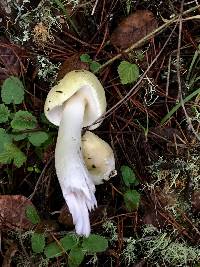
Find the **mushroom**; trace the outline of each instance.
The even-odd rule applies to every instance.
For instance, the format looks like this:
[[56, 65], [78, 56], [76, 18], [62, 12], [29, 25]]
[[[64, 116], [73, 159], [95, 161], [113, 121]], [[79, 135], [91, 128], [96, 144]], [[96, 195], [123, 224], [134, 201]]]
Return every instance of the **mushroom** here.
[[111, 177], [116, 175], [114, 154], [112, 149], [109, 144], [90, 131], [86, 131], [84, 135], [82, 137], [82, 150], [83, 156], [85, 163], [95, 185], [103, 184], [103, 180], [107, 181]]
[[81, 146], [81, 132], [83, 127], [89, 127], [91, 130], [97, 128], [101, 122], [95, 123], [98, 118], [105, 112], [106, 104], [105, 92], [101, 84], [94, 74], [85, 70], [76, 70], [66, 74], [62, 80], [60, 80], [58, 84], [51, 89], [47, 96], [44, 108], [45, 114], [48, 120], [59, 127], [57, 141], [55, 151], [55, 166], [58, 179], [62, 190], [63, 196], [68, 206], [75, 225], [76, 234], [87, 236], [90, 234], [90, 224], [88, 211], [91, 211], [97, 204], [96, 199], [94, 194], [95, 190], [95, 186], [92, 178], [94, 177], [89, 172], [84, 161]]

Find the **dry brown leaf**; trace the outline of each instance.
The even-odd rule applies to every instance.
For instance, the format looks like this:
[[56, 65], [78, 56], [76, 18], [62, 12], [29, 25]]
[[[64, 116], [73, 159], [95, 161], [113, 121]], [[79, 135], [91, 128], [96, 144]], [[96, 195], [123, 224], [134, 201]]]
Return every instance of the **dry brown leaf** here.
[[0, 82], [4, 81], [6, 78], [12, 75], [15, 76], [19, 76], [24, 74], [25, 73], [28, 66], [28, 61], [26, 51], [22, 48], [16, 45], [7, 42], [7, 41], [0, 39]]
[[192, 195], [192, 206], [194, 210], [200, 212], [200, 190], [198, 191], [194, 191]]
[[147, 10], [139, 10], [134, 13], [130, 15], [122, 21], [114, 31], [111, 36], [111, 42], [113, 45], [118, 47], [122, 49], [125, 49], [129, 47], [133, 44], [135, 43], [157, 28], [157, 22], [152, 12]]
[[73, 227], [73, 222], [71, 214], [69, 211], [68, 207], [66, 204], [61, 208], [59, 217], [58, 219], [59, 223], [60, 223], [67, 226]]
[[2, 265], [2, 267], [8, 267], [12, 266], [12, 259], [15, 255], [17, 253], [18, 249], [17, 245], [14, 243], [12, 243], [6, 251], [6, 253], [5, 253]]
[[25, 197], [21, 195], [1, 195], [0, 198], [0, 208], [1, 206], [0, 213], [0, 229], [17, 229], [15, 228], [24, 229], [30, 229], [33, 225], [26, 217], [25, 213], [27, 206], [33, 206], [32, 202], [28, 199]]
[[81, 62], [79, 53], [70, 57], [66, 60], [64, 62], [61, 66], [59, 71], [58, 73], [57, 80], [58, 80], [62, 79], [65, 75], [67, 73], [74, 70], [84, 69], [89, 70], [89, 64], [82, 62]]
[[[90, 212], [89, 217], [90, 215], [90, 219], [91, 225], [96, 223], [102, 220], [102, 218], [106, 215], [104, 214], [109, 214], [109, 216], [113, 216], [114, 214], [114, 209], [111, 207], [105, 205], [101, 205], [99, 206]], [[73, 227], [73, 222], [71, 213], [69, 211], [67, 204], [63, 204], [65, 205], [61, 208], [59, 217], [58, 219], [59, 223], [63, 224], [64, 225], [69, 227]]]

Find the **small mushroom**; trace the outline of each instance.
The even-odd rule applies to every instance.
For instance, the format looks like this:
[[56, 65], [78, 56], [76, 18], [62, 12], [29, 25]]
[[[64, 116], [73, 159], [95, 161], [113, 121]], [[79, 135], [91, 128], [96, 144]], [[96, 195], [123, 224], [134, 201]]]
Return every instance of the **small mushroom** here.
[[91, 211], [97, 204], [96, 199], [94, 194], [95, 190], [95, 186], [92, 177], [87, 168], [83, 158], [81, 143], [81, 134], [82, 128], [92, 125], [89, 129], [94, 129], [98, 127], [100, 123], [93, 124], [105, 111], [106, 107], [106, 101], [104, 89], [95, 75], [88, 71], [84, 70], [78, 70], [67, 73], [64, 77], [58, 84], [51, 89], [47, 96], [44, 108], [45, 114], [48, 120], [59, 127], [57, 141], [55, 151], [55, 166], [58, 179], [62, 190], [63, 196], [67, 204], [72, 215], [75, 228], [77, 234], [87, 236], [90, 234], [90, 223], [88, 210]]
[[109, 144], [90, 131], [86, 131], [84, 135], [82, 137], [82, 149], [84, 160], [89, 171], [91, 175], [93, 181], [95, 185], [103, 184], [103, 180], [107, 180], [115, 174], [115, 163], [114, 154], [112, 149]]

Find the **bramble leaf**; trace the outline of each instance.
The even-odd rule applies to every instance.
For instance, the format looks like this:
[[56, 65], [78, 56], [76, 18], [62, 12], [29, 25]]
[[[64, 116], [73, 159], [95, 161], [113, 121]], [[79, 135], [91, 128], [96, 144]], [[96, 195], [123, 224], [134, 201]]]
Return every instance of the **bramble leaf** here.
[[69, 234], [60, 239], [60, 242], [65, 250], [68, 250], [72, 248], [77, 242], [77, 240], [75, 236], [71, 234]]
[[23, 140], [27, 137], [27, 133], [22, 133], [12, 132], [12, 137], [14, 141], [19, 141]]
[[3, 104], [0, 104], [0, 123], [4, 123], [7, 122], [10, 114], [10, 112], [8, 108], [8, 107]]
[[26, 216], [29, 221], [33, 224], [37, 224], [40, 223], [40, 218], [36, 209], [34, 206], [27, 206], [26, 209]]
[[18, 130], [23, 130], [32, 129], [36, 128], [37, 124], [37, 122], [36, 117], [31, 114], [30, 112], [26, 111], [19, 110], [19, 111], [15, 113], [13, 120], [11, 121], [11, 125], [13, 129]]
[[139, 181], [138, 181], [134, 172], [130, 167], [126, 166], [121, 166], [120, 171], [121, 169], [122, 177], [124, 182], [127, 187], [130, 187], [131, 183], [132, 184], [135, 186], [139, 184]]
[[91, 60], [90, 55], [86, 54], [82, 54], [80, 57], [80, 60], [85, 63], [91, 63], [92, 59]]
[[24, 99], [24, 89], [25, 91], [23, 84], [18, 77], [11, 76], [5, 80], [2, 86], [1, 95], [2, 101], [6, 104], [12, 104], [10, 103], [18, 104], [22, 103], [22, 102]]
[[124, 196], [124, 200], [126, 207], [130, 212], [137, 209], [139, 205], [140, 201], [140, 194], [135, 190], [129, 190], [125, 192]]
[[8, 134], [6, 133], [5, 129], [1, 128], [0, 129], [0, 152], [1, 154], [4, 150], [5, 145], [11, 143], [12, 143], [12, 137]]
[[93, 234], [91, 234], [88, 238], [84, 238], [82, 245], [83, 249], [86, 249], [88, 252], [93, 253], [102, 252], [106, 250], [108, 246], [108, 242], [106, 238], [102, 236]]
[[38, 253], [39, 253], [43, 252], [45, 245], [45, 235], [42, 233], [33, 233], [31, 237], [31, 245], [33, 252]]
[[139, 69], [137, 65], [135, 64], [131, 64], [130, 62], [126, 61], [122, 61], [118, 67], [118, 72], [120, 79], [121, 83], [124, 84], [132, 83], [138, 79], [139, 77]]
[[27, 159], [25, 155], [18, 147], [11, 143], [7, 143], [4, 147], [4, 151], [1, 153], [0, 154], [0, 163], [5, 164], [10, 164], [13, 160], [14, 165], [19, 168], [20, 167], [26, 162], [26, 158]]
[[101, 64], [95, 61], [92, 61], [90, 64], [90, 70], [95, 73], [96, 72], [100, 69], [101, 65]]
[[37, 132], [31, 133], [28, 135], [28, 139], [31, 144], [35, 146], [39, 146], [46, 141], [49, 137], [49, 135], [45, 132], [40, 131], [42, 132]]
[[82, 250], [82, 248], [78, 246], [76, 246], [72, 248], [69, 254], [68, 261], [69, 267], [76, 267], [80, 266], [80, 265], [84, 258], [86, 252]]
[[59, 247], [59, 245], [55, 242], [53, 242], [49, 244], [45, 247], [44, 253], [45, 255], [48, 259], [57, 257], [61, 255], [62, 255], [63, 251], [61, 247]]
[[71, 249], [77, 244], [77, 240], [75, 236], [70, 234], [60, 239], [60, 246], [55, 242], [53, 242], [49, 244], [45, 247], [45, 251], [44, 252], [47, 258], [52, 258], [60, 256], [63, 252]]

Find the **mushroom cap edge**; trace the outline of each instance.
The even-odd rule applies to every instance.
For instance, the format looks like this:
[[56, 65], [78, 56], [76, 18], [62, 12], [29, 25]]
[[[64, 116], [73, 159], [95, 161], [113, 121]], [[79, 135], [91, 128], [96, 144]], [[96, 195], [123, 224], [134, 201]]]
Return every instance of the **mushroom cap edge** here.
[[[76, 93], [81, 89], [85, 89], [85, 93], [89, 89], [90, 94], [87, 98], [88, 103], [91, 99], [94, 105], [90, 111], [90, 105], [86, 105], [86, 110], [83, 123], [83, 126], [86, 127], [90, 125], [94, 122], [105, 112], [106, 108], [106, 101], [105, 92], [103, 87], [98, 79], [94, 74], [89, 71], [85, 70], [75, 70], [66, 74], [63, 79], [60, 80], [57, 85], [56, 85], [50, 90], [48, 94], [45, 102], [44, 109], [45, 115], [50, 122], [57, 126], [59, 126], [61, 118], [62, 112], [62, 106], [64, 102], [68, 100]], [[97, 123], [89, 128], [94, 129], [98, 127], [101, 123]], [[90, 116], [87, 115], [90, 113]]]

